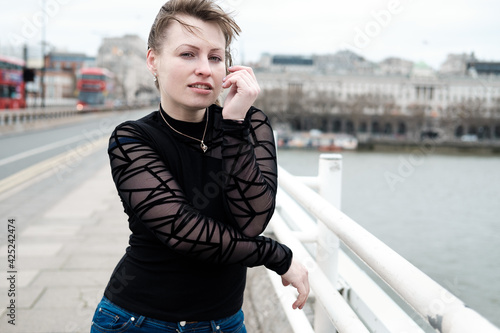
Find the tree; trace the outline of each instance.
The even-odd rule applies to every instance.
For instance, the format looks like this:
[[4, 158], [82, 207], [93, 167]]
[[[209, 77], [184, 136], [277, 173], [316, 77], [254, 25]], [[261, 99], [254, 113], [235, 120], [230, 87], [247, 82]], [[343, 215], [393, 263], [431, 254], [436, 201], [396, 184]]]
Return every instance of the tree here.
[[288, 103], [288, 99], [286, 93], [283, 89], [277, 88], [273, 88], [275, 89], [263, 90], [255, 103], [256, 107], [260, 108], [269, 116], [273, 116], [277, 118], [281, 122], [288, 122], [287, 107]]

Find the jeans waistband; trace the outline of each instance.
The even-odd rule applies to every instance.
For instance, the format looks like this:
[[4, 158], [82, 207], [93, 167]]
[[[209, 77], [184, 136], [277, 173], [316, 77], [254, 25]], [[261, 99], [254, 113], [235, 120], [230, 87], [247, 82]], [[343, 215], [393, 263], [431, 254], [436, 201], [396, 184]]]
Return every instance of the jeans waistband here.
[[215, 332], [220, 325], [232, 319], [236, 316], [240, 314], [241, 310], [235, 314], [226, 318], [208, 321], [187, 321], [171, 322], [150, 318], [124, 309], [114, 303], [104, 296], [101, 301], [111, 307], [122, 315], [130, 318], [136, 327], [153, 327], [161, 329], [167, 329], [174, 330], [178, 332], [181, 332], [195, 328], [212, 328]]

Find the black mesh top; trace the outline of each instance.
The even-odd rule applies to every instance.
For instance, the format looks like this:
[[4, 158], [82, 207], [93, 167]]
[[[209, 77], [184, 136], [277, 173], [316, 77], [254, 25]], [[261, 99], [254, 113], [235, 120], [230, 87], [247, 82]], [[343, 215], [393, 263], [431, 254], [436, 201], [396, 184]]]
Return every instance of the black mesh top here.
[[[274, 211], [277, 186], [277, 166], [273, 133], [267, 118], [260, 110], [251, 107], [244, 122], [223, 120], [220, 106], [211, 105], [201, 123], [178, 122], [160, 109], [137, 121], [129, 121], [119, 125], [111, 135], [108, 152], [114, 181], [129, 221], [131, 234], [126, 252], [114, 271], [104, 295], [118, 305], [135, 313], [166, 321], [201, 321], [227, 317], [237, 312], [242, 306], [247, 267], [263, 265], [281, 275], [288, 270], [293, 256], [290, 249], [272, 239], [260, 235], [266, 227]], [[204, 154], [199, 142], [173, 131], [161, 117], [160, 112], [174, 129], [194, 138], [201, 138], [207, 123], [207, 131], [204, 142], [209, 148]]]

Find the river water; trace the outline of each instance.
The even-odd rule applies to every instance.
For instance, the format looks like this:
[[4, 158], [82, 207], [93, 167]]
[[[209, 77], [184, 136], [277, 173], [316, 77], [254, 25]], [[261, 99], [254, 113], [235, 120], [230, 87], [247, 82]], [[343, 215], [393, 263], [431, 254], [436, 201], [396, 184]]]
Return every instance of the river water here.
[[[437, 154], [429, 147], [423, 147], [406, 152], [342, 152], [343, 169], [342, 178], [342, 209], [346, 214], [479, 313], [500, 328], [500, 156]], [[278, 153], [278, 163], [293, 175], [317, 176], [319, 152], [315, 151], [282, 149]]]

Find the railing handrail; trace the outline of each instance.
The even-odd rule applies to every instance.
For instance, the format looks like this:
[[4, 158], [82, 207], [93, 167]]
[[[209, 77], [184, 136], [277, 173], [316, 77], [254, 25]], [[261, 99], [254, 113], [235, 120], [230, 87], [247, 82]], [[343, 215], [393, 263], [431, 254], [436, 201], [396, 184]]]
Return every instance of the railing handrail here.
[[370, 267], [374, 272], [424, 319], [435, 329], [442, 333], [467, 333], [471, 332], [494, 333], [500, 333], [500, 330], [483, 317], [473, 310], [465, 306], [463, 302], [433, 280], [346, 215], [336, 208], [312, 189], [298, 181], [295, 177], [279, 166], [279, 185], [295, 200], [312, 215], [323, 222], [347, 247]]
[[56, 106], [41, 107], [39, 106], [31, 107], [16, 109], [0, 109], [0, 114], [4, 114], [6, 115], [10, 113], [11, 114], [34, 113], [49, 113], [65, 111], [71, 112], [75, 112], [79, 111], [77, 110], [75, 105], [58, 105]]
[[369, 331], [354, 312], [345, 301], [318, 266], [316, 262], [308, 253], [301, 243], [287, 227], [285, 222], [281, 219], [279, 215], [274, 215], [272, 222], [272, 228], [273, 232], [279, 235], [279, 239], [294, 249], [294, 257], [307, 265], [306, 265], [310, 272], [310, 286], [315, 295], [316, 302], [320, 302], [333, 324], [342, 332], [370, 333]]

